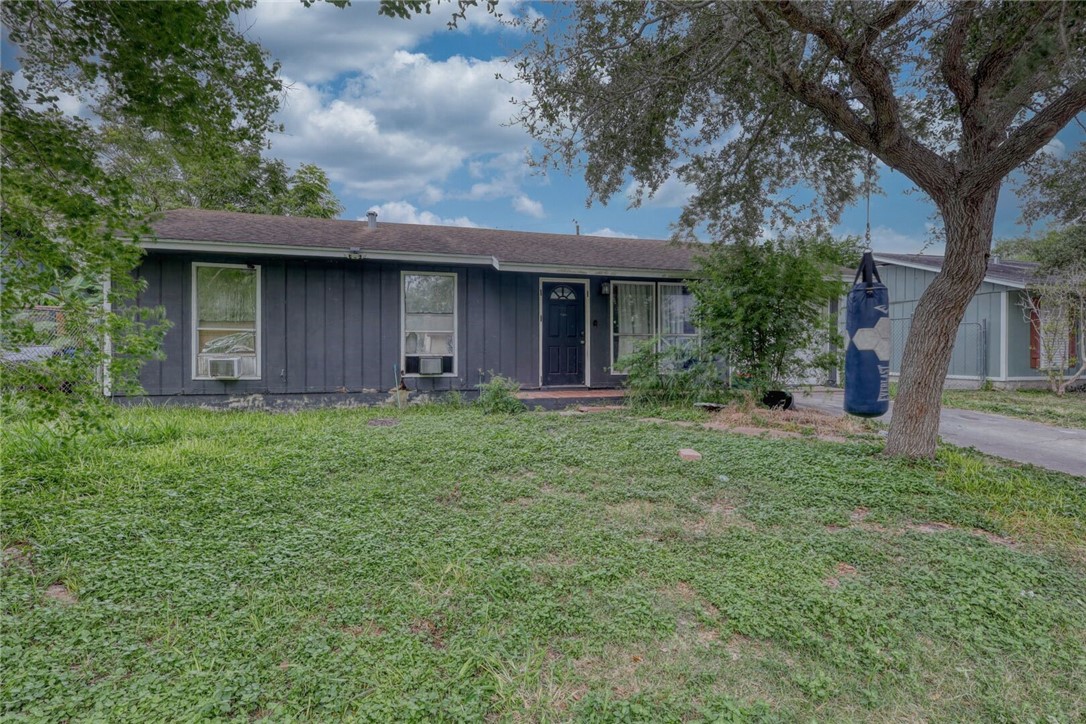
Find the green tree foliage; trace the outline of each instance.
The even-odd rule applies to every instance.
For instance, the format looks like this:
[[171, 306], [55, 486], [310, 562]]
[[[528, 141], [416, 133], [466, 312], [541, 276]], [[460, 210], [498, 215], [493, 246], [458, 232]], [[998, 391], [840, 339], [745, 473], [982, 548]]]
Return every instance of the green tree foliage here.
[[[276, 64], [269, 63], [260, 46], [244, 38], [234, 22], [236, 13], [253, 2], [232, 1], [203, 3], [57, 2], [6, 2], [0, 5], [0, 19], [19, 52], [20, 76], [7, 69], [0, 73], [0, 99], [4, 119], [0, 140], [4, 184], [0, 218], [3, 245], [0, 326], [5, 412], [68, 422], [83, 420], [102, 409], [99, 378], [109, 342], [117, 354], [107, 379], [115, 390], [132, 389], [139, 362], [156, 347], [160, 313], [129, 305], [139, 286], [130, 274], [140, 257], [137, 237], [146, 231], [141, 210], [132, 200], [132, 184], [103, 167], [94, 131], [84, 119], [62, 112], [58, 94], [67, 94], [94, 108], [109, 99], [120, 115], [179, 147], [210, 149], [259, 143], [273, 127], [281, 85]], [[30, 312], [41, 304], [59, 309], [60, 318], [44, 324]]]
[[127, 179], [132, 187], [132, 204], [148, 213], [186, 207], [281, 215], [335, 218], [344, 208], [331, 189], [326, 172], [312, 164], [303, 164], [292, 175], [283, 160], [262, 158], [260, 145], [247, 142], [225, 145], [215, 139], [207, 143], [189, 140], [182, 144], [175, 144], [158, 132], [124, 120], [110, 110], [99, 113], [108, 120], [97, 133], [100, 151], [107, 168], [113, 175]]
[[1054, 274], [1082, 263], [1086, 260], [1086, 223], [1076, 223], [1071, 225], [1053, 228], [1038, 236], [1026, 236], [999, 242], [996, 247], [996, 255], [1019, 260], [1039, 263], [1038, 275]]
[[831, 351], [837, 338], [836, 319], [829, 314], [830, 303], [841, 297], [848, 287], [842, 279], [842, 265], [857, 255], [856, 240], [835, 241], [828, 238], [799, 236], [762, 244], [742, 243], [716, 246], [700, 260], [700, 278], [691, 284], [697, 301], [696, 318], [708, 351], [723, 356], [741, 377], [747, 378], [755, 391], [763, 391], [818, 370], [827, 370], [839, 363], [836, 354]]

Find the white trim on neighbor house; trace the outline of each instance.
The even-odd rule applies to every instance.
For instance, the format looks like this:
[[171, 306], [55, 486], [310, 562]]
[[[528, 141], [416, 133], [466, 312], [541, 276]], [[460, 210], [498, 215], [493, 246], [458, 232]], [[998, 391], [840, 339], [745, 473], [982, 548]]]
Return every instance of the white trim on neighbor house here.
[[[894, 259], [889, 259], [876, 254], [874, 257], [878, 264], [897, 266], [912, 268], [938, 273], [941, 270], [939, 266], [917, 262], [909, 261], [908, 262]], [[982, 282], [984, 282], [1016, 289], [1023, 289], [1027, 287], [1025, 283], [990, 277], [986, 275]]]
[[395, 261], [420, 264], [465, 265], [488, 266], [499, 271], [535, 273], [569, 274], [591, 276], [623, 276], [639, 278], [664, 278], [685, 279], [695, 276], [693, 270], [600, 267], [571, 265], [502, 262], [490, 255], [472, 255], [386, 251], [324, 247], [233, 242], [215, 242], [169, 239], [142, 240], [141, 246], [147, 250], [299, 257], [386, 261]]
[[1003, 381], [1008, 379], [1009, 367], [1009, 291], [1003, 291], [1000, 296], [1001, 323], [1000, 324], [1000, 343], [999, 358], [1000, 372], [998, 380]]
[[611, 280], [611, 293], [609, 297], [608, 331], [609, 347], [608, 373], [615, 376], [627, 376], [628, 373], [614, 370], [615, 356], [615, 340], [616, 334], [614, 324], [614, 309], [615, 287], [622, 284], [649, 286], [653, 288], [652, 309], [652, 332], [648, 337], [653, 338], [657, 337], [658, 323], [658, 311], [657, 302], [658, 296], [655, 282], [649, 282], [618, 280]]
[[[459, 360], [459, 274], [455, 272], [438, 272], [422, 270], [405, 270], [400, 272], [400, 374], [406, 378], [454, 378], [458, 376]], [[443, 373], [439, 375], [424, 375], [417, 373], [406, 373], [406, 304], [405, 279], [406, 275], [448, 276], [454, 278], [453, 297], [453, 369], [451, 373]], [[448, 356], [428, 354], [422, 355], [416, 354], [415, 356]]]
[[199, 367], [199, 333], [200, 329], [197, 293], [197, 267], [224, 268], [238, 268], [253, 271], [256, 276], [256, 306], [254, 323], [255, 375], [240, 375], [237, 380], [262, 380], [262, 274], [260, 265], [247, 264], [202, 262], [191, 262], [191, 337], [191, 380], [211, 381], [217, 378], [198, 375]]
[[584, 290], [583, 302], [585, 318], [585, 338], [584, 343], [585, 351], [583, 387], [591, 387], [591, 302], [591, 280], [580, 278], [540, 277], [538, 281], [538, 292], [539, 308], [538, 331], [539, 340], [538, 349], [538, 361], [539, 387], [543, 389], [543, 347], [544, 343], [543, 324], [544, 307], [543, 290], [544, 283], [581, 284]]

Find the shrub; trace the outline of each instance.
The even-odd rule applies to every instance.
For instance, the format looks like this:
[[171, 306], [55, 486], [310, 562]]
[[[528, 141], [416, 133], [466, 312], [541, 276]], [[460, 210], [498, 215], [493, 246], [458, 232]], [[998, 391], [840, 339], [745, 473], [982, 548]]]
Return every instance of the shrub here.
[[700, 260], [700, 277], [690, 284], [696, 298], [696, 319], [708, 349], [726, 359], [750, 389], [758, 393], [784, 386], [788, 381], [837, 366], [837, 355], [823, 351], [839, 342], [835, 320], [828, 314], [829, 304], [848, 290], [841, 278], [840, 266], [856, 257], [855, 240], [797, 236], [758, 244], [749, 243], [717, 244]]
[[657, 341], [653, 340], [640, 345], [636, 351], [620, 359], [618, 366], [627, 372], [627, 401], [634, 406], [649, 406], [690, 403], [696, 401], [721, 401], [729, 396], [721, 369], [717, 362], [701, 350], [675, 346], [659, 351]]
[[515, 396], [520, 391], [520, 384], [513, 379], [491, 373], [490, 381], [478, 384], [479, 396], [476, 403], [486, 414], [512, 414], [521, 412], [526, 409], [524, 403]]

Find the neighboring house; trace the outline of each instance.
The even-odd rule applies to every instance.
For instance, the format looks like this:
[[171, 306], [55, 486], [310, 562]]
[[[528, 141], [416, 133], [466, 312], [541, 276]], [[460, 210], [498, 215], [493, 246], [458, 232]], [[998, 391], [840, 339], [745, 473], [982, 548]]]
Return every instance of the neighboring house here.
[[[1036, 266], [1032, 263], [992, 259], [983, 282], [966, 309], [963, 320], [959, 327], [947, 379], [947, 385], [975, 386], [987, 381], [999, 387], [1040, 386], [1046, 383], [1045, 371], [1040, 368], [1038, 332], [1028, 321], [1022, 305], [1026, 287]], [[889, 291], [892, 338], [891, 376], [899, 375], [904, 347], [916, 305], [921, 295], [942, 267], [943, 256], [876, 253], [875, 257], [880, 266], [880, 274]]]
[[494, 373], [513, 378], [526, 387], [613, 388], [625, 380], [614, 360], [657, 335], [667, 344], [697, 336], [690, 320], [692, 298], [682, 281], [691, 275], [696, 247], [657, 241], [377, 222], [375, 213], [366, 221], [325, 220], [185, 209], [166, 212], [153, 225], [157, 237], [144, 243], [147, 254], [137, 272], [148, 285], [137, 301], [142, 306], [162, 306], [173, 325], [164, 339], [164, 359], [147, 362], [140, 376], [146, 395], [164, 401], [221, 401], [224, 396], [354, 396], [361, 401], [376, 401], [401, 382], [419, 392], [472, 391]]

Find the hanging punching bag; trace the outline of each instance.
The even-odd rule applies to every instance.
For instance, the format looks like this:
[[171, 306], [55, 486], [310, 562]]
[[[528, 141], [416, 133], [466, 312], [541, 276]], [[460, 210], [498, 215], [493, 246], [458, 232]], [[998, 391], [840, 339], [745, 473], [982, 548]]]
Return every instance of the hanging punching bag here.
[[889, 406], [890, 327], [888, 290], [879, 277], [872, 254], [869, 250], [864, 254], [847, 301], [846, 331], [848, 340], [845, 355], [845, 386], [844, 409], [847, 414], [864, 417], [877, 417], [886, 413]]

